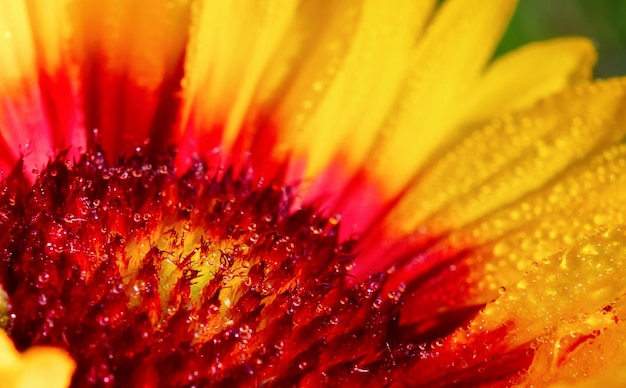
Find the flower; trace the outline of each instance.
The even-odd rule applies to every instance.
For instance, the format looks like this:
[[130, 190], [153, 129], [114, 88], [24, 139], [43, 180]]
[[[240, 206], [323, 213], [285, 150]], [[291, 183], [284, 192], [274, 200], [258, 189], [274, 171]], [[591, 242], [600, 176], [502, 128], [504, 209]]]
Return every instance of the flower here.
[[[81, 3], [80, 1], [4, 2], [0, 16], [0, 96], [0, 167], [4, 172], [0, 202], [0, 283], [4, 291], [0, 322], [21, 356], [3, 333], [0, 372], [19, 383], [51, 368], [58, 384], [91, 385], [154, 386], [258, 385], [524, 385], [569, 384], [599, 373], [624, 373], [623, 264], [625, 260], [624, 203], [624, 79], [590, 81], [595, 52], [587, 39], [570, 38], [532, 44], [489, 64], [489, 58], [515, 6], [515, 0], [448, 0], [438, 9], [435, 1], [248, 2], [190, 1]], [[33, 366], [33, 357], [52, 367]]]

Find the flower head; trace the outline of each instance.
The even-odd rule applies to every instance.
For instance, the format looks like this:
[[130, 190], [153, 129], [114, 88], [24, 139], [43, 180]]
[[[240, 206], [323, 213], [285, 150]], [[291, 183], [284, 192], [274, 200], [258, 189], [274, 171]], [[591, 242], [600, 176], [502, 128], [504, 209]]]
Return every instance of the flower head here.
[[0, 372], [17, 382], [40, 377], [42, 359], [62, 384], [108, 386], [231, 386], [410, 385], [539, 385], [575, 382], [599, 372], [623, 370], [623, 265], [626, 259], [623, 205], [625, 152], [624, 79], [590, 81], [596, 51], [585, 38], [565, 38], [531, 45], [488, 63], [516, 2], [449, 0], [439, 7], [432, 0], [309, 2], [285, 1], [148, 1], [96, 3], [34, 0], [2, 3], [0, 58], [0, 168], [3, 172], [0, 200], [0, 284], [2, 288]]

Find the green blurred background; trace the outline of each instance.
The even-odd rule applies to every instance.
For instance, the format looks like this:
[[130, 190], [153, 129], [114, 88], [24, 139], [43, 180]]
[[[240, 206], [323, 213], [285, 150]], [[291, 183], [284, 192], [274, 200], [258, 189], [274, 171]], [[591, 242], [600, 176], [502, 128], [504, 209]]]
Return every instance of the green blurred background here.
[[520, 0], [517, 10], [497, 51], [496, 55], [502, 54], [531, 41], [543, 40], [554, 37], [565, 36], [586, 36], [593, 41], [599, 54], [599, 60], [595, 70], [595, 77], [602, 78], [619, 75], [626, 75], [626, 0]]

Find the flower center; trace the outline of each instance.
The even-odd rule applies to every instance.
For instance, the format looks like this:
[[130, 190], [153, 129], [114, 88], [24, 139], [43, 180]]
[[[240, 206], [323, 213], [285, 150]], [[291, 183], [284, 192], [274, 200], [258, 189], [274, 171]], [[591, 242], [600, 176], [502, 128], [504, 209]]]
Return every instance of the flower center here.
[[0, 320], [19, 348], [45, 344], [66, 348], [78, 363], [74, 384], [191, 386], [213, 384], [277, 384], [337, 381], [367, 371], [368, 382], [376, 375], [385, 382], [404, 356], [413, 354], [397, 341], [399, 290], [382, 296], [383, 275], [373, 275], [360, 285], [349, 285], [346, 279], [354, 257], [353, 242], [338, 242], [338, 219], [319, 216], [312, 207], [293, 211], [294, 195], [289, 187], [256, 184], [251, 177], [209, 167], [198, 161], [181, 177], [174, 172], [172, 156], [151, 162], [139, 151], [114, 166], [108, 165], [102, 151], [87, 152], [77, 163], [68, 163], [62, 154], [49, 164], [32, 185], [18, 173], [6, 177], [0, 199], [0, 262], [0, 281], [6, 295]]

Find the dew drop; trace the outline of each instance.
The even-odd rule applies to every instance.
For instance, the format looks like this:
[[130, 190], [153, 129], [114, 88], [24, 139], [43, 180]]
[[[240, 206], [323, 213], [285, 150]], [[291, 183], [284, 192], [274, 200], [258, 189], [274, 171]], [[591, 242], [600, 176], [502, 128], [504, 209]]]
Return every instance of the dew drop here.
[[264, 294], [268, 294], [272, 292], [273, 290], [273, 286], [269, 283], [264, 283], [262, 287], [262, 290]]
[[211, 251], [208, 255], [208, 264], [211, 266], [215, 265], [215, 261], [218, 257], [219, 256], [217, 252], [215, 251]]
[[320, 227], [313, 225], [312, 224], [309, 228], [314, 235], [320, 235], [322, 233], [322, 229]]
[[371, 281], [367, 287], [366, 289], [366, 293], [370, 296], [372, 296], [380, 287], [380, 283], [376, 281]]
[[109, 324], [110, 320], [111, 319], [107, 316], [106, 315], [102, 316], [99, 316], [97, 319], [98, 324], [101, 326], [106, 326]]
[[252, 338], [252, 334], [253, 332], [251, 328], [246, 324], [245, 324], [241, 326], [239, 330], [240, 338], [244, 340], [248, 340]]
[[339, 214], [333, 214], [328, 220], [331, 225], [336, 225], [340, 223], [341, 221], [341, 215]]
[[45, 284], [48, 280], [50, 276], [47, 272], [43, 272], [45, 273], [41, 273], [37, 278], [38, 282], [41, 284]]
[[69, 213], [68, 213], [64, 216], [63, 220], [67, 223], [71, 223], [79, 221], [80, 221], [84, 220], [80, 218], [76, 218], [73, 214]]
[[388, 295], [387, 293], [388, 298], [396, 302], [400, 300], [400, 298], [401, 294], [397, 291], [391, 290], [393, 291], [389, 291]]
[[145, 281], [140, 279], [138, 279], [133, 282], [133, 291], [135, 294], [139, 294], [143, 293], [146, 289], [147, 286]]

